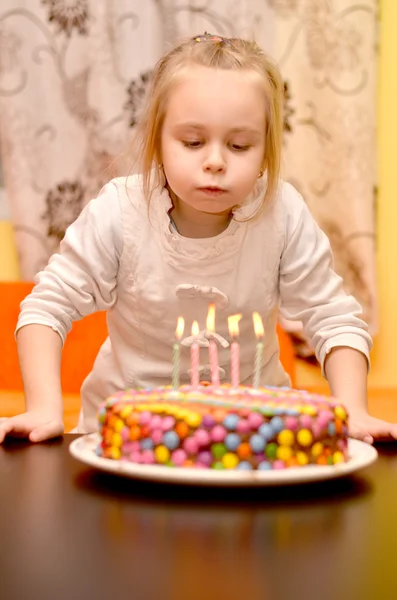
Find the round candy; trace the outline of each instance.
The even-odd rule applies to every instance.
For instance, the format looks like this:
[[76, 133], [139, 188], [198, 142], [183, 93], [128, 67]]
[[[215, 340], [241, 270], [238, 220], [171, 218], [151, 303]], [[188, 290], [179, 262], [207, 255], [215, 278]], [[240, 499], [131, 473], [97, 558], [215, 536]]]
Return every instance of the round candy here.
[[268, 458], [272, 459], [276, 458], [277, 454], [277, 451], [278, 447], [276, 443], [270, 443], [266, 445], [265, 449], [265, 453]]
[[323, 453], [324, 447], [322, 443], [321, 442], [317, 442], [312, 446], [311, 451], [312, 454], [315, 458], [319, 456]]
[[297, 430], [299, 425], [299, 421], [297, 417], [293, 416], [287, 416], [285, 419], [285, 428], [291, 431], [295, 431]]
[[153, 415], [150, 421], [149, 426], [152, 429], [157, 429], [161, 427], [162, 423], [162, 419], [160, 415]]
[[272, 418], [270, 422], [272, 429], [274, 433], [278, 433], [282, 431], [284, 428], [284, 421], [281, 417], [277, 416], [276, 416]]
[[142, 450], [151, 450], [153, 447], [153, 443], [152, 439], [148, 438], [146, 438], [141, 440], [140, 445]]
[[227, 414], [223, 421], [223, 425], [226, 429], [234, 431], [236, 428], [238, 424], [239, 420], [239, 416], [235, 414]]
[[272, 438], [274, 434], [272, 426], [268, 423], [263, 423], [259, 428], [258, 433], [267, 441], [268, 441]]
[[131, 406], [126, 406], [121, 410], [120, 415], [120, 417], [124, 420], [129, 416], [133, 409], [133, 407]]
[[164, 431], [167, 431], [173, 428], [175, 424], [175, 418], [169, 414], [162, 419], [161, 425], [161, 429]]
[[139, 417], [141, 416], [136, 413], [130, 413], [126, 418], [126, 424], [129, 428], [130, 427], [139, 423]]
[[189, 434], [189, 426], [183, 421], [179, 421], [175, 426], [175, 431], [180, 438], [183, 439]]
[[227, 449], [232, 452], [236, 451], [238, 447], [241, 443], [241, 439], [239, 435], [235, 433], [229, 433], [226, 437], [224, 442]]
[[317, 410], [316, 407], [310, 404], [309, 404], [302, 406], [302, 413], [306, 414], [307, 415], [313, 416], [317, 414]]
[[150, 421], [152, 417], [151, 413], [148, 411], [142, 411], [139, 417], [139, 423], [142, 425], [148, 424]]
[[161, 441], [164, 433], [161, 429], [156, 429], [151, 432], [151, 438], [154, 444], [158, 445]]
[[307, 429], [301, 429], [297, 434], [297, 440], [300, 445], [304, 447], [310, 446], [313, 440], [313, 437], [311, 432]]
[[306, 453], [302, 451], [298, 451], [296, 454], [296, 458], [299, 465], [302, 466], [306, 465], [309, 463], [309, 459]]
[[213, 457], [210, 451], [203, 451], [198, 453], [197, 458], [198, 461], [208, 467], [212, 464], [213, 460]]
[[285, 446], [292, 446], [295, 440], [295, 437], [292, 431], [285, 429], [278, 434], [277, 440], [280, 445]]
[[272, 469], [272, 466], [270, 462], [266, 461], [261, 461], [263, 462], [260, 462], [257, 468], [258, 470], [262, 470], [267, 471]]
[[213, 455], [216, 459], [220, 459], [223, 457], [227, 450], [224, 444], [222, 443], [216, 443], [212, 445], [211, 451]]
[[247, 420], [250, 425], [252, 429], [257, 429], [264, 421], [264, 416], [257, 412], [253, 412], [248, 415], [248, 416]]
[[112, 440], [111, 445], [115, 447], [119, 448], [122, 446], [123, 440], [121, 435], [119, 434], [121, 433], [114, 433], [112, 436]]
[[247, 461], [243, 461], [239, 463], [236, 468], [239, 470], [253, 470], [253, 468], [251, 464]]
[[323, 410], [319, 412], [317, 419], [317, 423], [322, 427], [326, 427], [328, 424], [331, 419], [332, 421], [332, 413], [328, 411]]
[[225, 438], [227, 434], [227, 430], [221, 425], [217, 425], [212, 429], [211, 434], [211, 439], [215, 442], [222, 442]]
[[169, 432], [165, 432], [162, 438], [162, 443], [170, 450], [174, 450], [179, 446], [180, 440], [178, 434], [174, 431], [167, 431]]
[[333, 455], [333, 463], [336, 464], [343, 462], [344, 462], [344, 456], [342, 452], [338, 451], [336, 451]]
[[300, 421], [302, 428], [309, 429], [311, 428], [312, 424], [312, 418], [308, 415], [304, 415], [304, 414], [300, 416]]
[[330, 436], [334, 436], [336, 432], [336, 430], [335, 423], [331, 422], [328, 426], [328, 432]]
[[186, 423], [190, 426], [194, 428], [199, 426], [202, 422], [202, 418], [200, 414], [198, 413], [190, 412], [186, 417]]
[[334, 410], [334, 412], [337, 418], [341, 419], [342, 421], [346, 420], [347, 416], [347, 414], [345, 410], [342, 406], [336, 406]]
[[276, 458], [286, 462], [287, 461], [292, 457], [293, 453], [293, 452], [290, 446], [279, 446], [277, 450]]
[[111, 446], [107, 451], [108, 455], [109, 453], [109, 458], [116, 459], [114, 460], [119, 460], [121, 456], [121, 453], [120, 448], [113, 446]]
[[244, 442], [238, 447], [237, 452], [237, 454], [241, 460], [249, 457], [252, 455], [252, 450], [250, 444], [246, 442]]
[[114, 428], [115, 432], [120, 433], [123, 428], [124, 428], [125, 424], [123, 420], [122, 419], [118, 419], [115, 421]]
[[168, 449], [164, 445], [160, 445], [155, 448], [154, 453], [158, 463], [164, 464], [165, 463], [170, 459], [170, 453]]
[[183, 442], [183, 449], [190, 455], [194, 455], [197, 453], [198, 449], [198, 444], [195, 438], [191, 437], [187, 437]]
[[253, 452], [256, 453], [263, 452], [266, 443], [264, 438], [260, 435], [256, 434], [250, 437], [249, 443]]
[[141, 454], [141, 460], [143, 464], [151, 464], [155, 463], [155, 456], [153, 451], [148, 449], [147, 450], [143, 450]]
[[212, 468], [218, 470], [223, 470], [224, 468], [224, 466], [222, 462], [218, 461], [213, 464]]
[[222, 458], [222, 462], [225, 468], [228, 469], [235, 469], [239, 462], [237, 455], [231, 452], [228, 452], [224, 454]]
[[197, 442], [200, 447], [206, 446], [210, 443], [211, 439], [209, 432], [205, 429], [199, 429], [195, 432], [194, 436]]
[[187, 456], [186, 452], [182, 449], [176, 449], [171, 455], [171, 460], [175, 466], [181, 466], [187, 460]]
[[248, 433], [251, 429], [251, 427], [247, 419], [240, 419], [237, 425], [237, 429], [236, 427], [237, 432], [241, 434]]
[[141, 453], [138, 451], [134, 451], [130, 453], [129, 459], [131, 462], [140, 464], [142, 461], [141, 457]]
[[283, 460], [275, 460], [273, 463], [273, 469], [279, 470], [282, 469], [286, 468], [286, 464], [285, 463]]
[[207, 414], [203, 416], [202, 421], [202, 425], [207, 428], [210, 428], [214, 426], [215, 425], [215, 421], [211, 414]]
[[124, 426], [120, 433], [120, 434], [122, 438], [123, 442], [127, 442], [128, 439], [129, 441], [129, 431], [130, 431], [128, 427], [126, 426]]

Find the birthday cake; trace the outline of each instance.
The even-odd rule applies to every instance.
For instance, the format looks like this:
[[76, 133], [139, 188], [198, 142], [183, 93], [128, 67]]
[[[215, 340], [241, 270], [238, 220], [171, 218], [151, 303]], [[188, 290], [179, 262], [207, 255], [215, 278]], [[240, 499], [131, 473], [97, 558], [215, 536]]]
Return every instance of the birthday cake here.
[[98, 415], [100, 436], [101, 440], [97, 450], [98, 455], [105, 458], [147, 465], [160, 465], [171, 467], [217, 469], [261, 470], [280, 469], [313, 465], [334, 465], [348, 460], [348, 415], [344, 406], [334, 399], [297, 390], [265, 387], [260, 388], [224, 385], [216, 386], [211, 385], [194, 387], [186, 385], [175, 390], [172, 386], [154, 389], [120, 391], [112, 396], [100, 407]]

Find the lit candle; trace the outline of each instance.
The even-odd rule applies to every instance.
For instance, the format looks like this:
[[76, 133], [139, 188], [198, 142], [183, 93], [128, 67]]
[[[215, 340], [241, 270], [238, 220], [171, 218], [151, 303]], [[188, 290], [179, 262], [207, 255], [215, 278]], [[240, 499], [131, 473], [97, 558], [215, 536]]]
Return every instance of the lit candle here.
[[243, 316], [240, 314], [239, 314], [228, 317], [228, 323], [229, 333], [232, 339], [231, 346], [231, 383], [233, 387], [237, 387], [240, 383], [239, 364], [240, 359], [239, 354], [239, 344], [237, 340], [239, 333], [239, 322]]
[[180, 341], [182, 337], [184, 330], [184, 321], [183, 317], [179, 317], [178, 319], [176, 331], [176, 341], [173, 346], [173, 371], [172, 384], [174, 389], [178, 389], [180, 381]]
[[195, 388], [199, 386], [199, 345], [197, 341], [197, 338], [199, 334], [199, 326], [197, 321], [194, 321], [192, 325], [192, 335], [195, 339], [192, 344], [190, 349], [191, 357], [191, 385]]
[[[209, 341], [209, 357], [210, 361], [211, 381], [214, 386], [220, 386], [218, 352], [216, 340], [211, 337]], [[215, 333], [215, 304], [210, 304], [209, 306], [207, 318], [206, 323], [206, 329], [211, 333]]]
[[261, 317], [260, 317], [259, 313], [255, 312], [253, 314], [253, 320], [255, 333], [257, 340], [255, 360], [254, 368], [253, 383], [254, 388], [259, 388], [261, 369], [262, 365], [263, 351], [264, 345], [262, 341], [264, 334], [264, 329]]

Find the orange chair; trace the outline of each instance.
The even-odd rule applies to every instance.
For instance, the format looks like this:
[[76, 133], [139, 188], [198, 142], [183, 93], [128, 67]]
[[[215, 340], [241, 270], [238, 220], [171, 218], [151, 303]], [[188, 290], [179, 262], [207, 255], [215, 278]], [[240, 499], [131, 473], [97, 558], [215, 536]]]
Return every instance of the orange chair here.
[[[71, 331], [67, 337], [63, 352], [61, 371], [62, 390], [68, 394], [78, 394], [82, 383], [84, 379], [91, 369], [98, 351], [107, 335], [105, 313], [96, 313], [74, 323]], [[1, 358], [0, 379], [0, 390], [15, 391], [23, 389], [19, 368], [14, 332], [19, 312], [20, 303], [31, 290], [34, 284], [26, 282], [0, 282], [0, 354]], [[290, 338], [283, 330], [279, 329], [280, 353], [281, 362], [295, 384], [294, 353]]]

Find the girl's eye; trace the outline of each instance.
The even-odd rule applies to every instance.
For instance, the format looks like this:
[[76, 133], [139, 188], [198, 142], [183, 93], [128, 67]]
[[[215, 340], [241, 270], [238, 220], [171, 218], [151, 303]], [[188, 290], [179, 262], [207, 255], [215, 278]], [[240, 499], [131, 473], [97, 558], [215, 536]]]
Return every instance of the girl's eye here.
[[247, 151], [250, 147], [249, 145], [243, 145], [233, 144], [232, 143], [231, 148], [236, 151], [241, 152]]
[[204, 143], [198, 140], [192, 140], [190, 141], [184, 141], [182, 142], [185, 147], [192, 148], [198, 148]]

